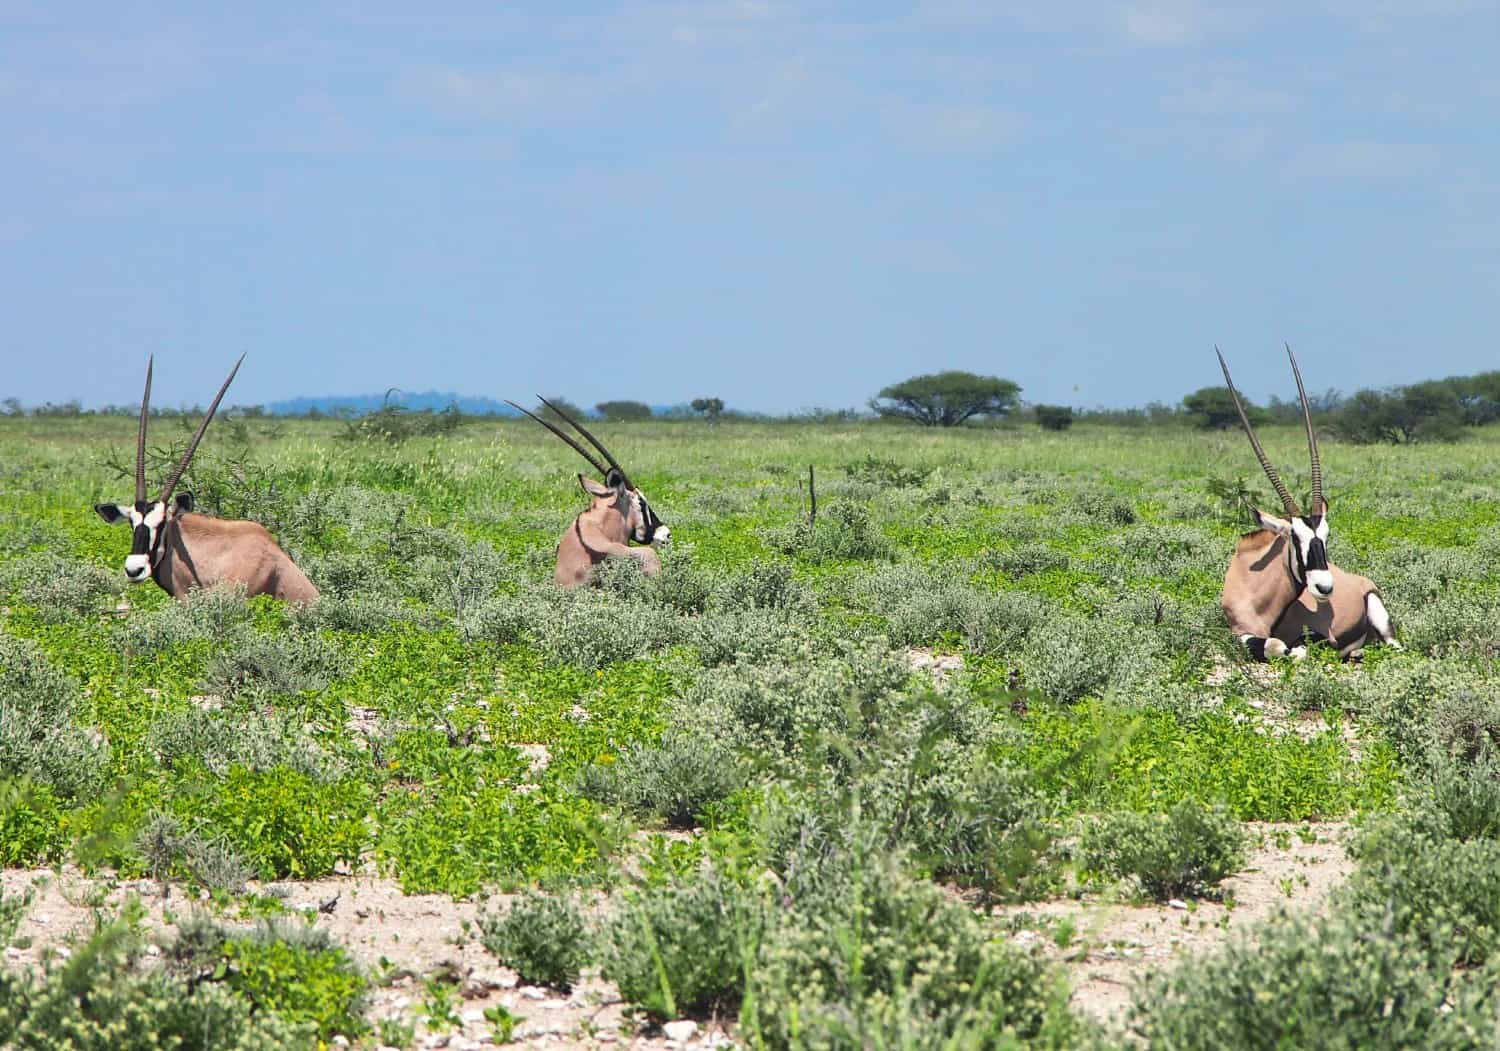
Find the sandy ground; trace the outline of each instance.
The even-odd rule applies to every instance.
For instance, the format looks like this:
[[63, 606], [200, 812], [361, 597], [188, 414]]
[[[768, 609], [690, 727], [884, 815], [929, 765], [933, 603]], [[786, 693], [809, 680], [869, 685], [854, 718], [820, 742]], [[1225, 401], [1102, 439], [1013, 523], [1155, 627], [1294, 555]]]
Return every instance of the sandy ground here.
[[1288, 825], [1250, 823], [1245, 827], [1263, 843], [1250, 853], [1245, 869], [1224, 883], [1224, 901], [1175, 901], [1168, 905], [1129, 903], [1098, 896], [1012, 907], [997, 911], [1013, 921], [1038, 920], [1037, 929], [1021, 929], [1012, 937], [1021, 944], [1041, 944], [1047, 953], [1061, 960], [1073, 985], [1073, 1003], [1077, 1008], [1103, 1020], [1122, 1021], [1128, 1008], [1133, 980], [1149, 970], [1169, 968], [1224, 943], [1231, 931], [1263, 921], [1279, 907], [1316, 910], [1353, 867], [1342, 845], [1350, 827], [1343, 823]]
[[[377, 1027], [385, 1019], [412, 1026], [412, 1047], [477, 1048], [495, 1046], [493, 1026], [484, 1016], [485, 1009], [499, 1005], [522, 1019], [512, 1036], [517, 1047], [708, 1048], [728, 1043], [718, 1028], [684, 1021], [650, 1033], [639, 1033], [624, 1013], [611, 985], [588, 978], [569, 995], [523, 984], [483, 948], [475, 919], [482, 906], [437, 895], [404, 895], [393, 881], [357, 876], [250, 888], [280, 897], [288, 908], [305, 914], [345, 945], [376, 980], [368, 1016]], [[16, 969], [38, 966], [46, 954], [66, 954], [69, 937], [88, 935], [97, 909], [111, 915], [136, 894], [146, 908], [145, 928], [170, 937], [172, 923], [207, 905], [174, 889], [163, 899], [161, 885], [149, 880], [115, 883], [90, 879], [66, 867], [62, 872], [6, 870], [0, 874], [6, 896], [31, 890], [35, 899], [19, 930], [18, 945], [6, 951], [6, 967]], [[431, 983], [449, 992], [452, 1012], [461, 1024], [433, 1029], [428, 1026]], [[220, 916], [221, 922], [237, 922], [233, 916]]]

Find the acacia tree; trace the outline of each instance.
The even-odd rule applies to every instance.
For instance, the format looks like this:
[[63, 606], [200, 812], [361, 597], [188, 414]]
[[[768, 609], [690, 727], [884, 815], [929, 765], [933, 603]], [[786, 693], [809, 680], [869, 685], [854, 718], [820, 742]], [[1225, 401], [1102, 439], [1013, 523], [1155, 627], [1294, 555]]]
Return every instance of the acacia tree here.
[[[1241, 425], [1230, 389], [1222, 385], [1206, 387], [1184, 397], [1182, 404], [1189, 418], [1198, 426], [1207, 429], [1228, 429]], [[1252, 423], [1262, 422], [1266, 414], [1242, 396], [1246, 412]]]
[[695, 398], [690, 404], [691, 409], [705, 416], [710, 420], [715, 420], [724, 412], [725, 404], [722, 399], [715, 397]]
[[595, 411], [608, 420], [617, 421], [646, 419], [652, 417], [652, 411], [649, 405], [640, 401], [628, 400], [612, 400], [596, 404]]
[[969, 372], [954, 370], [913, 377], [885, 388], [868, 404], [881, 417], [908, 419], [926, 426], [953, 427], [975, 416], [1004, 416], [1017, 405], [1021, 388], [1014, 382], [998, 377], [977, 375]]

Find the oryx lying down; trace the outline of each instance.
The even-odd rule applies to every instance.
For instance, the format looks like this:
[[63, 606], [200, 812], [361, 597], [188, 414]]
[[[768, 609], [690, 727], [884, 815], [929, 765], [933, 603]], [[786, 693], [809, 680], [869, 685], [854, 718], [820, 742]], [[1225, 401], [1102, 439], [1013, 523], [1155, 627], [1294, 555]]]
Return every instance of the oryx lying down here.
[[1316, 438], [1300, 371], [1288, 346], [1303, 412], [1311, 464], [1310, 514], [1304, 515], [1257, 440], [1221, 352], [1218, 360], [1253, 450], [1284, 505], [1285, 518], [1254, 510], [1260, 529], [1242, 537], [1226, 573], [1221, 602], [1231, 627], [1257, 661], [1283, 655], [1303, 656], [1307, 638], [1326, 640], [1346, 658], [1357, 655], [1367, 641], [1379, 640], [1398, 649], [1388, 613], [1376, 586], [1367, 578], [1343, 571], [1326, 560], [1329, 521]]
[[163, 590], [181, 600], [193, 588], [208, 588], [220, 583], [243, 584], [250, 595], [267, 594], [292, 602], [307, 603], [317, 600], [319, 592], [260, 524], [251, 521], [222, 519], [192, 512], [193, 500], [191, 493], [172, 495], [239, 367], [238, 361], [218, 392], [186, 450], [154, 502], [146, 500], [145, 451], [153, 363], [149, 361], [138, 431], [134, 504], [96, 504], [95, 511], [108, 523], [127, 522], [133, 530], [133, 546], [125, 562], [125, 576], [130, 583], [141, 583], [150, 575]]
[[[575, 587], [590, 581], [594, 565], [613, 555], [636, 558], [648, 576], [660, 572], [661, 564], [656, 548], [668, 544], [670, 533], [609, 451], [582, 424], [545, 399], [538, 400], [572, 426], [604, 456], [607, 467], [570, 435], [548, 420], [512, 402], [508, 402], [559, 437], [588, 461], [603, 477], [602, 483], [578, 474], [579, 484], [592, 499], [590, 507], [576, 518], [559, 542], [554, 580], [561, 587]], [[629, 540], [645, 546], [630, 547]]]

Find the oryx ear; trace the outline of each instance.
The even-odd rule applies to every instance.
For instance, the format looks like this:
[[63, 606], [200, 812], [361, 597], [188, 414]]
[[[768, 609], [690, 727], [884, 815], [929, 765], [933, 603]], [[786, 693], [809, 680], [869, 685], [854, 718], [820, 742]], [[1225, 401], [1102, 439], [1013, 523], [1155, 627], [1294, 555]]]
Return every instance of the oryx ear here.
[[174, 511], [179, 514], [192, 512], [194, 505], [194, 499], [191, 492], [183, 492], [176, 495], [174, 501]]
[[113, 524], [121, 521], [128, 520], [128, 509], [123, 505], [101, 503], [95, 505], [94, 509], [106, 523]]
[[579, 484], [585, 492], [594, 497], [604, 497], [616, 495], [614, 489], [588, 478], [580, 473], [578, 476]]
[[1257, 508], [1253, 513], [1256, 521], [1260, 528], [1272, 531], [1283, 536], [1291, 535], [1291, 520], [1271, 515]]
[[625, 484], [625, 480], [623, 474], [617, 469], [612, 467], [606, 474], [604, 484], [611, 489], [617, 490], [623, 488]]

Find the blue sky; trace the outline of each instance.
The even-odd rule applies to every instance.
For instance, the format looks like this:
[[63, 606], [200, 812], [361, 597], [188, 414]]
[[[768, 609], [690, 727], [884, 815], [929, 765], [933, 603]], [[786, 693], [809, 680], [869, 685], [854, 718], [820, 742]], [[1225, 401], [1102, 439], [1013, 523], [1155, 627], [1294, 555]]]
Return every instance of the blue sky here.
[[250, 352], [230, 400], [433, 387], [503, 397], [558, 392], [586, 405], [611, 396], [671, 403], [710, 393], [748, 410], [861, 404], [882, 385], [920, 371], [960, 367], [1014, 378], [1030, 401], [1112, 406], [1173, 399], [1218, 379], [1212, 344], [1222, 344], [1248, 394], [1292, 396], [1280, 342], [1291, 341], [1312, 387], [1349, 389], [1500, 367], [1493, 336], [1500, 297], [1500, 6], [1454, 0], [1217, 4], [1204, 0], [800, 4], [755, 0], [612, 4], [66, 4], [0, 0], [1, 396], [100, 403], [136, 401], [146, 354], [156, 352], [158, 402], [204, 401], [240, 351]]

